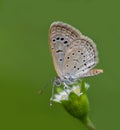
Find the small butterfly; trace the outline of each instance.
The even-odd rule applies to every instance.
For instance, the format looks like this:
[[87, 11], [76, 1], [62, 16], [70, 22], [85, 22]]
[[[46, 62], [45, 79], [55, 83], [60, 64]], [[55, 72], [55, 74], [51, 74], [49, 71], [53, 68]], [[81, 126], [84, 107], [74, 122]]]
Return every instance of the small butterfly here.
[[50, 49], [54, 66], [58, 76], [55, 80], [54, 83], [56, 85], [60, 85], [62, 82], [65, 87], [68, 87], [68, 85], [73, 83], [79, 79], [86, 77], [98, 75], [98, 74], [103, 73], [103, 70], [101, 69], [93, 69], [96, 65], [98, 62], [98, 58], [97, 49], [95, 43], [89, 38], [81, 34], [81, 32], [70, 25], [66, 23], [60, 22], [53, 22], [50, 27], [49, 32], [49, 41]]

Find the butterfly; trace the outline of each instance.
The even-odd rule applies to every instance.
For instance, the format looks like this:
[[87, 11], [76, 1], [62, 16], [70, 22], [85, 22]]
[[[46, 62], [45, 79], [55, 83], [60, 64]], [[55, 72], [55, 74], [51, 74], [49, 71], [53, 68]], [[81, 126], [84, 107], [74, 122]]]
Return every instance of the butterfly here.
[[50, 49], [52, 57], [54, 67], [56, 72], [58, 76], [56, 78], [54, 82], [54, 84], [58, 86], [62, 83], [65, 87], [68, 87], [68, 85], [73, 83], [79, 79], [86, 77], [98, 75], [98, 74], [103, 73], [103, 70], [101, 69], [94, 69], [94, 68], [98, 62], [98, 56], [97, 49], [95, 44], [91, 39], [86, 36], [85, 36], [78, 30], [70, 25], [66, 23], [60, 22], [53, 22], [50, 27], [49, 32], [49, 41]]

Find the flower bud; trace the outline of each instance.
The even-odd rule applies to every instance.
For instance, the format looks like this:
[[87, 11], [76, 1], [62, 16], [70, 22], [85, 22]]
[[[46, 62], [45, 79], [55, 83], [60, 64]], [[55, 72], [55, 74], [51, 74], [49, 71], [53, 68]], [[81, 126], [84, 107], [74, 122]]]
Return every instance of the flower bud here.
[[96, 129], [93, 125], [89, 119], [88, 115], [89, 109], [89, 102], [87, 97], [86, 92], [89, 86], [89, 85], [84, 83], [84, 81], [78, 82], [80, 81], [78, 81], [69, 88], [65, 89], [67, 90], [61, 90], [61, 92], [59, 88], [58, 94], [55, 94], [53, 100], [54, 101], [62, 104], [67, 112], [74, 117], [78, 119], [87, 127], [91, 130], [96, 130]]

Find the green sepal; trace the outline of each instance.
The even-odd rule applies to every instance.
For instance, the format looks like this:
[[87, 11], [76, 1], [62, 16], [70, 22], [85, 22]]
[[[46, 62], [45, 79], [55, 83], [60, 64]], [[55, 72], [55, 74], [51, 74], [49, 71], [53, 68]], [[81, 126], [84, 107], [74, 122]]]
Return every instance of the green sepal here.
[[87, 86], [86, 88], [84, 80], [81, 80], [80, 84], [81, 88], [81, 92], [84, 93], [86, 93], [87, 89]]
[[71, 92], [68, 98], [68, 100], [63, 100], [62, 103], [67, 112], [73, 116], [80, 119], [81, 121], [88, 115], [89, 107], [89, 103], [86, 95], [84, 94], [83, 94], [79, 96], [72, 92]]

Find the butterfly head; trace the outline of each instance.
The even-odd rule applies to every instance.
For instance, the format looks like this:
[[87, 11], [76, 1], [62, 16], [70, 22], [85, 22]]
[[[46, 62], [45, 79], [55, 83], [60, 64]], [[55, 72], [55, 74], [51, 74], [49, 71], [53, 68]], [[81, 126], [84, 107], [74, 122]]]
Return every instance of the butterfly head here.
[[62, 81], [61, 81], [60, 77], [56, 76], [58, 77], [55, 77], [53, 85], [54, 84], [56, 86], [60, 86]]

